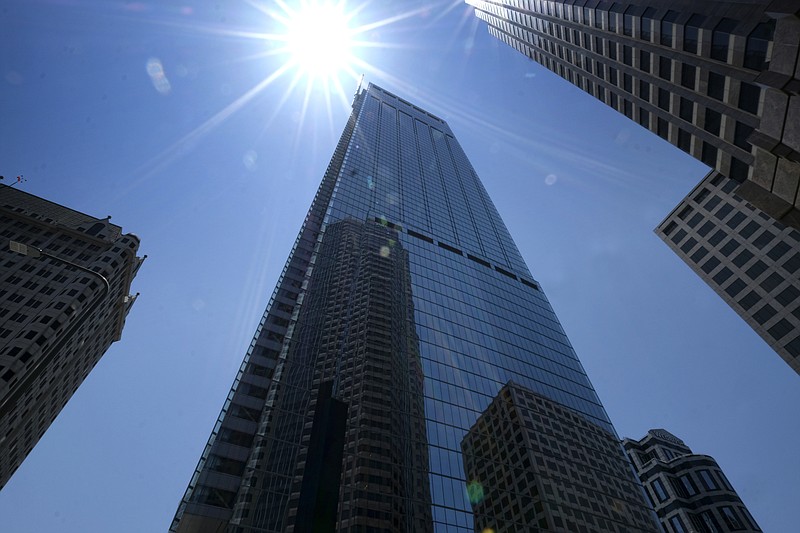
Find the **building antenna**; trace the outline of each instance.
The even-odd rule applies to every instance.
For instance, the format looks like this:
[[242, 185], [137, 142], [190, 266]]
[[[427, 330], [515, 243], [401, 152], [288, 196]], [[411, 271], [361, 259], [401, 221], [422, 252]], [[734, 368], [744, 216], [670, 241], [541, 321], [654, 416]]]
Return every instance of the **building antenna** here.
[[[17, 178], [9, 185], [7, 186], [12, 187], [13, 187], [22, 182], [27, 181], [27, 180], [22, 174], [15, 177]], [[4, 180], [5, 176], [0, 175], [0, 181]]]
[[356, 96], [360, 93], [362, 85], [364, 80], [365, 74], [362, 73], [359, 79], [355, 94]]

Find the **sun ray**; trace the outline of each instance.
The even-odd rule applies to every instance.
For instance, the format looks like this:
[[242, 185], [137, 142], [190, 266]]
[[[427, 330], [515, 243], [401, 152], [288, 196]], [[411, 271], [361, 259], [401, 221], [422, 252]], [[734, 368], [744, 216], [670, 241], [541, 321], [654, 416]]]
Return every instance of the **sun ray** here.
[[291, 68], [291, 64], [286, 63], [266, 78], [237, 98], [221, 110], [168, 147], [160, 153], [141, 166], [133, 173], [140, 175], [134, 184], [145, 180], [179, 156], [184, 147], [200, 139], [222, 123], [285, 73]]
[[429, 8], [430, 7], [422, 7], [415, 10], [407, 11], [394, 16], [385, 18], [377, 21], [361, 25], [352, 30], [354, 35], [356, 35], [392, 24], [396, 23], [405, 19], [428, 12]]

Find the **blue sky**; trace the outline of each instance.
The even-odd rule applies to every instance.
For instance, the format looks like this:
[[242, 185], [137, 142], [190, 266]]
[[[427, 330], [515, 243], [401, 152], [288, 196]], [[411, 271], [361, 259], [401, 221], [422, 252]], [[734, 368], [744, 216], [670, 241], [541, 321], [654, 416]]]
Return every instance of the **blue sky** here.
[[[292, 70], [256, 92], [251, 91], [285, 63], [283, 55], [264, 55], [275, 45], [253, 35], [281, 30], [264, 12], [265, 2], [101, 2], [97, 0], [5, 0], [0, 8], [0, 175], [24, 174], [26, 191], [119, 224], [142, 238], [141, 254], [149, 254], [133, 285], [142, 294], [130, 314], [121, 341], [113, 345], [2, 492], [0, 506], [4, 532], [137, 532], [166, 530], [186, 486], [348, 116], [348, 107], [317, 84], [307, 92], [305, 78], [292, 87]], [[698, 452], [714, 455], [764, 531], [793, 531], [800, 464], [794, 450], [800, 431], [793, 414], [800, 402], [799, 377], [651, 232], [707, 171], [701, 164], [493, 38], [461, 1], [365, 3], [353, 21], [363, 25], [413, 9], [417, 14], [370, 30], [364, 38], [381, 45], [357, 49], [366, 78], [447, 120], [482, 179], [532, 271], [553, 304], [620, 436], [642, 437], [649, 428], [665, 427]], [[343, 73], [340, 80], [348, 101], [358, 81]], [[150, 78], [159, 63], [170, 91]]]

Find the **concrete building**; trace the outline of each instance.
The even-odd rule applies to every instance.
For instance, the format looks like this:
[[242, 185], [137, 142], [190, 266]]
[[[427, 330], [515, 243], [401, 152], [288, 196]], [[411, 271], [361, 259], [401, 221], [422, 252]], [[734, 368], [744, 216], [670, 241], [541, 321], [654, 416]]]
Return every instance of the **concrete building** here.
[[[761, 225], [760, 231], [778, 231], [779, 236], [792, 234], [780, 228], [800, 229], [800, 0], [759, 0], [747, 2], [712, 0], [632, 0], [628, 1], [468, 0], [494, 36], [711, 167], [719, 178], [733, 181], [726, 189], [732, 205]], [[796, 328], [782, 341], [767, 341], [797, 370], [797, 358], [778, 345], [792, 342], [800, 331]], [[760, 258], [771, 269], [781, 269], [767, 256]], [[800, 278], [794, 275], [793, 287], [800, 292]], [[742, 283], [753, 285], [749, 277], [738, 277]]]
[[642, 501], [642, 489], [616, 436], [563, 405], [509, 381], [479, 418], [461, 442], [470, 498], [475, 516], [475, 532], [500, 531], [562, 531], [577, 532], [660, 531], [653, 524], [652, 509]]
[[0, 185], [0, 489], [7, 482], [111, 344], [120, 339], [125, 319], [135, 299], [129, 293], [132, 281], [142, 261], [136, 254], [140, 240], [133, 234], [121, 234], [121, 228], [104, 219], [98, 219], [10, 187]]
[[657, 235], [745, 320], [796, 372], [800, 373], [800, 249], [800, 231], [782, 225], [734, 194], [736, 184], [713, 170], [669, 215], [656, 229]]
[[707, 455], [694, 454], [680, 439], [663, 429], [652, 429], [640, 440], [624, 439], [623, 446], [630, 457], [664, 528], [667, 533], [724, 533], [737, 531], [754, 533], [761, 530], [714, 459]]
[[[214, 429], [171, 524], [172, 532], [442, 531], [472, 533], [476, 528], [464, 465], [472, 463], [460, 443], [510, 379], [612, 435], [613, 427], [545, 296], [520, 255], [503, 222], [446, 121], [373, 84], [356, 92], [350, 117]], [[520, 531], [517, 518], [498, 517], [497, 531]], [[522, 498], [523, 489], [509, 486], [509, 493]], [[509, 457], [498, 468], [513, 466]], [[647, 508], [643, 494], [638, 508]]]

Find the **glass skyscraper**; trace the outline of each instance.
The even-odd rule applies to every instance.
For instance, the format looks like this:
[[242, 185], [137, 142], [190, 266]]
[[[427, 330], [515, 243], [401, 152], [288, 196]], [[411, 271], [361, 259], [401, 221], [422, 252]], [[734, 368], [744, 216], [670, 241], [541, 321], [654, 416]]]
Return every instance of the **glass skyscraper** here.
[[[462, 149], [445, 121], [372, 84], [355, 95], [353, 110], [255, 336], [173, 522], [172, 532], [385, 531], [526, 531], [558, 516], [563, 524], [547, 523], [553, 530], [568, 531], [573, 517], [602, 531], [657, 531], [653, 516], [620, 446], [612, 425], [539, 284], [535, 281]], [[504, 441], [526, 418], [505, 417], [529, 408], [548, 457], [528, 441]], [[494, 409], [506, 384], [525, 392], [513, 409]], [[556, 482], [536, 485], [552, 492], [525, 509], [529, 488], [538, 474]], [[573, 484], [562, 465], [570, 453], [585, 455], [577, 465], [582, 481]], [[526, 398], [542, 398], [548, 409], [536, 411]], [[501, 512], [487, 519], [487, 496]], [[544, 501], [562, 505], [555, 515], [542, 507]], [[473, 452], [494, 463], [473, 460]]]

